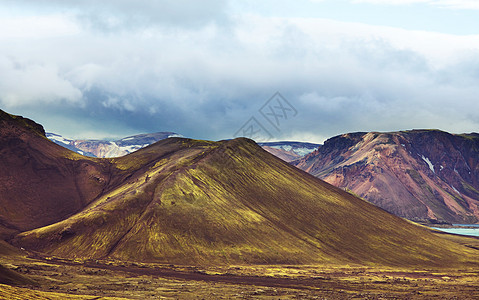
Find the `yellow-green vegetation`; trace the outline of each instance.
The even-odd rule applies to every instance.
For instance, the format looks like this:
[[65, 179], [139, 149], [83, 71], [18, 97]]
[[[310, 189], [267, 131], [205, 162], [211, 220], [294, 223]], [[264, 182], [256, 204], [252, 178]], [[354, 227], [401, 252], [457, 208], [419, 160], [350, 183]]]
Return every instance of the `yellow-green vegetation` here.
[[33, 286], [14, 287], [0, 284], [0, 299], [169, 299], [422, 299], [477, 299], [479, 295], [479, 275], [476, 269], [425, 269], [421, 270], [385, 267], [367, 267], [353, 264], [347, 265], [322, 264], [316, 265], [238, 265], [198, 267], [194, 266], [163, 265], [151, 263], [138, 263], [104, 260], [95, 261], [65, 260], [38, 257], [38, 259], [16, 259], [8, 267], [27, 274], [40, 284]]
[[209, 265], [218, 264], [305, 264], [322, 263], [345, 264], [355, 263], [366, 265], [451, 267], [478, 263], [477, 250], [439, 237], [424, 229], [396, 217], [350, 194], [323, 182], [291, 166], [267, 153], [250, 140], [240, 139], [215, 143], [182, 139], [169, 139], [124, 157], [110, 160], [124, 179], [82, 211], [62, 222], [20, 234], [14, 241], [18, 245], [60, 257], [101, 259], [110, 258], [126, 261], [135, 261]]
[[[0, 299], [11, 300], [22, 300], [27, 299], [34, 300], [36, 299], [41, 300], [45, 299], [56, 300], [65, 300], [69, 299], [76, 300], [89, 300], [100, 299], [96, 296], [76, 295], [70, 295], [65, 293], [61, 293], [38, 291], [30, 289], [17, 287], [13, 287], [8, 285], [0, 284]], [[100, 298], [106, 300], [123, 299], [127, 298], [109, 297], [102, 297]]]

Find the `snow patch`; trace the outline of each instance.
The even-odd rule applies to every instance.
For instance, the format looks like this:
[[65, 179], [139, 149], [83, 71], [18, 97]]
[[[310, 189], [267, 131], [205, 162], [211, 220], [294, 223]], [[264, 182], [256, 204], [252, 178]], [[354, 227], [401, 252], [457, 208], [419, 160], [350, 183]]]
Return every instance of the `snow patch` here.
[[299, 148], [292, 150], [297, 154], [301, 156], [305, 156], [315, 151], [318, 148]]
[[453, 185], [452, 187], [453, 189], [457, 194], [462, 195]]
[[144, 147], [145, 146], [135, 145], [132, 145], [128, 146], [120, 147], [120, 149], [128, 153], [131, 153]]
[[172, 135], [168, 135], [168, 138], [177, 137], [181, 137], [179, 138], [183, 137], [183, 135], [177, 134], [170, 134]]
[[444, 168], [441, 164], [440, 166], [440, 170], [441, 172]]
[[131, 138], [125, 138], [120, 141], [127, 141], [135, 139], [134, 137], [129, 137]]
[[51, 134], [47, 135], [47, 137], [51, 140], [52, 140], [63, 143], [69, 145], [71, 141], [71, 140], [64, 138], [62, 136]]
[[435, 173], [434, 166], [430, 160], [428, 159], [430, 158], [428, 158], [423, 155], [421, 156], [423, 160], [427, 163], [430, 169], [433, 173]]
[[274, 145], [276, 146], [271, 146], [271, 148], [282, 150], [289, 152], [292, 152], [300, 156], [306, 156], [306, 155], [311, 153], [317, 149], [318, 148], [308, 148], [304, 147], [300, 148], [293, 148], [293, 146], [287, 145]]
[[140, 149], [150, 145], [151, 144], [144, 144], [140, 145], [131, 145], [119, 147], [119, 149], [129, 154], [130, 153], [134, 152]]
[[292, 150], [292, 146], [287, 145], [284, 145], [280, 146], [273, 146], [273, 148], [285, 150], [284, 151], [290, 152]]

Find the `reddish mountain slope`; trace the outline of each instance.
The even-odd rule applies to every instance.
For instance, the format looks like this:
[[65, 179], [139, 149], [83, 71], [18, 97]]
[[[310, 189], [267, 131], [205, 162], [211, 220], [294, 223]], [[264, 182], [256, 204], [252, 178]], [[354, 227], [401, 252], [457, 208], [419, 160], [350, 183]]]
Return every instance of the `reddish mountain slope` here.
[[318, 150], [298, 161], [292, 162], [296, 166], [340, 188], [347, 189], [394, 214], [411, 219], [437, 219], [452, 222], [470, 223], [479, 220], [479, 134], [455, 135], [435, 130], [415, 130], [414, 131], [387, 133], [353, 133], [331, 138]]
[[82, 209], [100, 194], [109, 180], [108, 169], [105, 164], [77, 155], [51, 142], [45, 137], [43, 127], [30, 120], [17, 116], [13, 116], [0, 111], [0, 235], [18, 231], [28, 230], [53, 223], [63, 219]]

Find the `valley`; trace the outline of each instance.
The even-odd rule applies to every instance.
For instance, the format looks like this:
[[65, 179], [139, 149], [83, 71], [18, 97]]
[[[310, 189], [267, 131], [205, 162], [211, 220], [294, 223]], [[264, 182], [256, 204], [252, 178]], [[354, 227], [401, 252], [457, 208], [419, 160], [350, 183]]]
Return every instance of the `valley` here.
[[430, 269], [416, 269], [333, 264], [313, 265], [253, 265], [203, 266], [189, 266], [104, 260], [68, 260], [31, 254], [29, 258], [9, 259], [8, 267], [34, 280], [36, 285], [17, 287], [0, 284], [0, 299], [11, 299], [15, 297], [22, 299], [197, 299], [391, 299], [476, 299], [479, 295], [479, 273], [476, 268], [452, 269], [448, 268]]

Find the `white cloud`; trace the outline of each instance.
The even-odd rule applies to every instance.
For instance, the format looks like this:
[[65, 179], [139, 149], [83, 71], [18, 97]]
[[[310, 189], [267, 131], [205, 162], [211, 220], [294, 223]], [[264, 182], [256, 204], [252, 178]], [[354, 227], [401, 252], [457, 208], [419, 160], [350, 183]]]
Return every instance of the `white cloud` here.
[[352, 0], [351, 3], [370, 3], [375, 4], [398, 5], [406, 5], [420, 3], [446, 8], [457, 9], [471, 9], [475, 10], [479, 9], [479, 1], [475, 0]]
[[457, 9], [472, 9], [476, 10], [479, 9], [479, 2], [476, 0], [439, 0], [441, 1], [436, 1], [432, 4], [443, 7]]
[[72, 83], [62, 77], [57, 68], [51, 65], [41, 65], [18, 62], [0, 56], [0, 73], [3, 77], [0, 81], [0, 102], [3, 106], [8, 108], [58, 102], [67, 102], [80, 103], [82, 92], [77, 88], [72, 85]]
[[355, 3], [367, 3], [378, 4], [397, 5], [405, 5], [417, 3], [431, 3], [435, 1], [427, 0], [353, 0], [350, 2]]
[[18, 16], [14, 17], [2, 16], [0, 19], [0, 39], [11, 38], [30, 38], [34, 40], [43, 38], [65, 36], [75, 34], [81, 32], [77, 25], [64, 15], [53, 14], [55, 15], [35, 16]]
[[[298, 117], [284, 124], [280, 131], [274, 131], [275, 137], [292, 139], [297, 135], [311, 141], [347, 131], [370, 130], [395, 130], [416, 127], [436, 127], [453, 131], [473, 131], [479, 124], [479, 104], [476, 100], [479, 90], [476, 83], [479, 76], [479, 36], [460, 36], [406, 30], [311, 18], [276, 18], [253, 15], [225, 16], [223, 1], [208, 1], [203, 12], [195, 12], [200, 5], [195, 2], [189, 11], [183, 12], [176, 3], [156, 16], [162, 1], [152, 3], [140, 2], [138, 7], [130, 7], [132, 1], [101, 2], [98, 13], [93, 12], [93, 1], [84, 1], [60, 16], [49, 11], [46, 19], [37, 19], [27, 29], [12, 33], [0, 27], [0, 41], [9, 46], [0, 48], [0, 104], [5, 108], [35, 110], [37, 106], [64, 115], [61, 120], [72, 119], [72, 126], [65, 126], [64, 122], [45, 122], [53, 132], [69, 129], [68, 136], [76, 137], [75, 131], [86, 132], [99, 127], [119, 132], [172, 130], [192, 137], [213, 139], [228, 138], [251, 116], [257, 116], [258, 110], [273, 93], [279, 90], [298, 109]], [[91, 14], [112, 16], [105, 28], [71, 26], [67, 31], [48, 24], [74, 24], [78, 17], [91, 18]], [[129, 19], [128, 12], [143, 18]], [[227, 28], [220, 22], [229, 18]], [[182, 20], [189, 16], [197, 21]], [[83, 123], [89, 123], [88, 128], [81, 128]], [[64, 7], [61, 1], [51, 1]], [[174, 11], [170, 17], [162, 15]], [[74, 118], [88, 118], [89, 122]]]
[[223, 0], [206, 0], [200, 1], [178, 0], [105, 0], [101, 1], [89, 0], [76, 1], [72, 0], [40, 0], [36, 1], [24, 0], [17, 0], [16, 5], [23, 5], [23, 9], [29, 9], [33, 8], [43, 11], [65, 11], [72, 15], [76, 16], [82, 23], [87, 25], [92, 28], [106, 31], [117, 30], [130, 30], [133, 28], [142, 28], [154, 25], [169, 26], [175, 26], [193, 28], [216, 22], [222, 22], [226, 21], [226, 14], [225, 12], [227, 1]]

